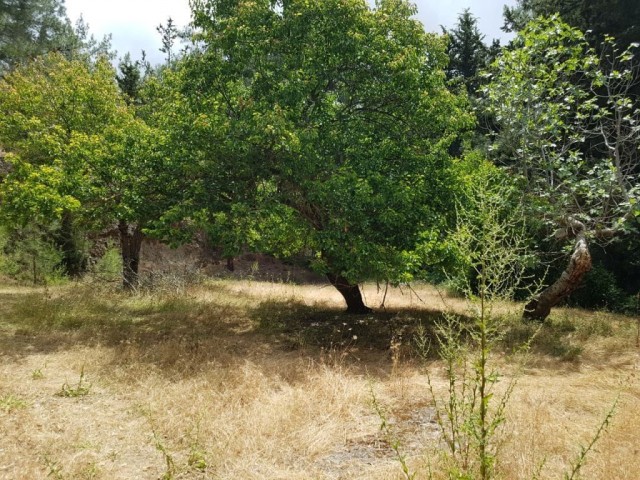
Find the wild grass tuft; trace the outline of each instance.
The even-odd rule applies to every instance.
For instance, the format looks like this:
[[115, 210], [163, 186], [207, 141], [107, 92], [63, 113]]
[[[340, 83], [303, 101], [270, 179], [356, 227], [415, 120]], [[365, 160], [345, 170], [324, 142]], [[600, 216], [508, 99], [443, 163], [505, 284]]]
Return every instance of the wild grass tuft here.
[[10, 393], [0, 396], [0, 411], [7, 413], [11, 413], [17, 410], [25, 409], [28, 405], [26, 401], [18, 396]]
[[57, 396], [71, 398], [83, 397], [89, 394], [91, 389], [92, 385], [86, 381], [84, 370], [84, 365], [81, 369], [79, 379], [77, 383], [72, 385], [66, 382], [62, 385], [61, 389], [56, 393]]

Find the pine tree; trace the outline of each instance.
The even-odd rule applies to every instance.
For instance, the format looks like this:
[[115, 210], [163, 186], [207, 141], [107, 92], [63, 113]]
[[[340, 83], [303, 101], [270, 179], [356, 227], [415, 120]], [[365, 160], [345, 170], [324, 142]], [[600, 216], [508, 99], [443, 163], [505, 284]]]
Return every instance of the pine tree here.
[[173, 50], [176, 39], [180, 38], [180, 33], [173, 20], [170, 16], [165, 24], [160, 24], [156, 29], [161, 36], [162, 46], [159, 50], [167, 55], [166, 61], [167, 65], [171, 65], [172, 61], [175, 60], [174, 50]]
[[130, 54], [128, 52], [120, 61], [118, 67], [119, 73], [116, 74], [116, 80], [120, 89], [123, 93], [128, 104], [134, 104], [138, 102], [139, 98], [139, 92], [142, 82], [141, 61], [132, 61]]
[[449, 37], [450, 41], [448, 49], [449, 61], [447, 72], [448, 77], [452, 79], [459, 78], [466, 86], [469, 93], [473, 94], [477, 91], [479, 84], [477, 73], [480, 68], [484, 67], [489, 57], [489, 50], [483, 41], [484, 35], [480, 33], [477, 24], [477, 18], [472, 15], [469, 9], [465, 9], [459, 16], [457, 25], [450, 31], [444, 31]]
[[56, 51], [67, 53], [75, 43], [75, 34], [70, 22], [66, 15], [64, 0], [3, 0], [0, 4], [0, 73], [5, 72], [17, 64], [50, 51]]

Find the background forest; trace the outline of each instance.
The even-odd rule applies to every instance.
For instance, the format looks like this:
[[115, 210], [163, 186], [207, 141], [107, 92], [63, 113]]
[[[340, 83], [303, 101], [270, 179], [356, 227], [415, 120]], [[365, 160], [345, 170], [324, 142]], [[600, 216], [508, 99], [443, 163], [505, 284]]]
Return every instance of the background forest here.
[[109, 234], [120, 240], [124, 288], [137, 288], [140, 245], [145, 235], [176, 245], [202, 237], [228, 259], [251, 250], [298, 262], [326, 276], [344, 297], [350, 312], [367, 312], [357, 287], [363, 281], [406, 283], [416, 279], [454, 282], [472, 261], [452, 243], [460, 212], [473, 209], [475, 188], [510, 188], [500, 208], [526, 231], [531, 253], [526, 261], [531, 282], [549, 286], [526, 306], [527, 316], [543, 319], [558, 302], [635, 312], [639, 287], [637, 226], [638, 154], [638, 9], [634, 2], [616, 2], [614, 7], [524, 1], [504, 11], [505, 30], [518, 32], [509, 45], [486, 45], [470, 10], [462, 13], [456, 27], [440, 35], [425, 33], [410, 3], [385, 1], [372, 8], [362, 2], [192, 2], [193, 24], [181, 30], [170, 20], [159, 28], [167, 63], [157, 66], [124, 55], [115, 70], [107, 39], [97, 42], [82, 23], [72, 28], [61, 3], [45, 0], [5, 2], [2, 7], [2, 65], [0, 141], [5, 151], [2, 163], [2, 271], [11, 278], [38, 283], [84, 275], [100, 254], [94, 241]]

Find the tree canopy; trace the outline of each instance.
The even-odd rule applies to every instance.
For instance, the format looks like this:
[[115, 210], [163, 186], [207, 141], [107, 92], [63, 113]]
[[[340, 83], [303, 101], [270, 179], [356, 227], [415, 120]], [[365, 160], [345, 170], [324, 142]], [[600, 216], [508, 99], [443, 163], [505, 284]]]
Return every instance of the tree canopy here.
[[634, 0], [518, 0], [516, 6], [512, 7], [504, 6], [505, 31], [515, 31], [522, 30], [528, 22], [540, 16], [548, 17], [555, 14], [559, 14], [563, 20], [573, 27], [585, 33], [597, 43], [602, 41], [607, 36], [614, 36], [624, 49], [633, 42], [640, 42], [640, 3]]
[[469, 9], [465, 9], [463, 13], [459, 15], [457, 24], [452, 30], [443, 30], [449, 36], [448, 54], [450, 59], [447, 68], [447, 74], [449, 78], [457, 79], [462, 79], [470, 93], [475, 93], [479, 85], [478, 72], [485, 67], [489, 57], [489, 50], [483, 41], [485, 36], [480, 33], [477, 23], [477, 19], [472, 15]]
[[[0, 184], [1, 216], [14, 225], [60, 219], [62, 226], [80, 222], [93, 231], [118, 224], [125, 267], [125, 286], [135, 284], [142, 233], [158, 235], [174, 245], [204, 234], [229, 259], [248, 249], [304, 261], [331, 281], [345, 298], [349, 312], [368, 312], [357, 285], [366, 280], [401, 283], [423, 276], [436, 265], [444, 265], [458, 254], [448, 241], [461, 210], [473, 205], [470, 168], [483, 169], [477, 147], [521, 188], [527, 216], [538, 229], [530, 235], [545, 243], [552, 232], [577, 239], [588, 254], [588, 242], [637, 230], [639, 112], [637, 93], [640, 78], [634, 42], [618, 44], [604, 27], [593, 36], [561, 21], [558, 16], [524, 21], [557, 7], [573, 23], [595, 22], [586, 2], [573, 12], [566, 1], [554, 6], [545, 0], [523, 0], [505, 12], [508, 25], [519, 33], [507, 48], [486, 47], [474, 16], [467, 9], [447, 35], [429, 34], [415, 18], [416, 8], [404, 0], [327, 0], [319, 3], [305, 0], [192, 0], [193, 22], [183, 33], [170, 20], [159, 28], [167, 63], [154, 71], [146, 61], [123, 57], [117, 74], [109, 63], [108, 42], [96, 43], [81, 22], [69, 36], [62, 2], [18, 0], [1, 5], [0, 20], [32, 35], [4, 61], [0, 92], [0, 144], [8, 151]], [[191, 44], [176, 56], [173, 41], [191, 35]], [[634, 33], [612, 21], [624, 35]], [[500, 50], [490, 68], [481, 69]]]
[[361, 0], [315, 2], [297, 1], [226, 2], [194, 1], [194, 26], [201, 31], [195, 43], [201, 47], [184, 61], [183, 105], [188, 105], [194, 128], [188, 169], [200, 162], [198, 176], [213, 203], [203, 206], [211, 219], [220, 209], [220, 195], [231, 194], [237, 209], [266, 209], [299, 232], [299, 248], [312, 253], [314, 269], [326, 273], [347, 299], [350, 311], [365, 311], [355, 284], [365, 279], [406, 281], [441, 245], [455, 187], [448, 147], [472, 122], [463, 97], [457, 97], [447, 89], [443, 70], [446, 63], [445, 41], [437, 35], [425, 33], [421, 24], [413, 19], [414, 8], [402, 0], [381, 1], [374, 10]]
[[[530, 22], [518, 35], [511, 48], [503, 51], [488, 71], [490, 81], [484, 89], [485, 105], [499, 127], [494, 139], [492, 154], [496, 160], [521, 178], [524, 190], [530, 196], [529, 215], [549, 225], [558, 240], [570, 238], [576, 239], [573, 256], [562, 280], [549, 287], [557, 292], [554, 302], [569, 295], [580, 283], [584, 275], [592, 266], [587, 240], [608, 239], [616, 233], [634, 227], [636, 210], [633, 206], [638, 186], [638, 166], [637, 147], [627, 148], [638, 136], [638, 111], [630, 94], [631, 88], [638, 79], [631, 51], [616, 52], [615, 47], [609, 44], [610, 55], [598, 55], [580, 31], [567, 25], [555, 16]], [[531, 305], [531, 315], [538, 318], [547, 317], [551, 303]], [[604, 150], [593, 145], [604, 145]], [[613, 62], [614, 68], [604, 62]]]
[[46, 222], [69, 213], [96, 228], [104, 227], [115, 221], [139, 224], [155, 214], [160, 169], [151, 152], [160, 138], [138, 118], [127, 105], [115, 82], [115, 72], [106, 58], [93, 63], [80, 60], [70, 60], [59, 54], [52, 53], [17, 68], [5, 76], [0, 85], [0, 104], [4, 113], [0, 121], [0, 142], [8, 147], [8, 159], [12, 168], [0, 186], [3, 219], [8, 222], [17, 223], [37, 220]]

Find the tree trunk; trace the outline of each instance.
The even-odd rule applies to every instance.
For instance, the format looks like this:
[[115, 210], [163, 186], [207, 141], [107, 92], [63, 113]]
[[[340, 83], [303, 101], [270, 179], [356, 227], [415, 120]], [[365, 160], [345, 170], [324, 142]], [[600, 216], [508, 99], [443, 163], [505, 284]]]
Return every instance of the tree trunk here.
[[57, 246], [63, 255], [62, 260], [62, 266], [66, 274], [72, 277], [77, 278], [86, 272], [87, 264], [87, 258], [83, 250], [82, 245], [79, 244], [72, 214], [68, 211], [64, 211], [62, 215], [60, 227], [54, 237]]
[[588, 244], [583, 230], [577, 233], [575, 246], [568, 265], [557, 281], [548, 287], [526, 305], [523, 314], [523, 319], [542, 321], [550, 314], [551, 308], [555, 306], [579, 287], [586, 273], [591, 270], [592, 262]]
[[141, 245], [143, 236], [139, 225], [134, 226], [120, 220], [118, 227], [120, 234], [121, 251], [123, 267], [123, 288], [126, 290], [135, 290], [139, 285], [139, 275], [138, 275], [140, 256]]
[[346, 313], [351, 314], [367, 314], [372, 312], [372, 309], [365, 305], [358, 284], [352, 284], [345, 278], [343, 276], [329, 273], [327, 276], [331, 284], [338, 290], [345, 300], [347, 307]]

